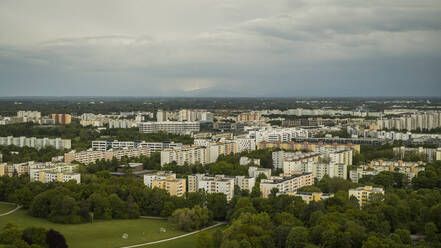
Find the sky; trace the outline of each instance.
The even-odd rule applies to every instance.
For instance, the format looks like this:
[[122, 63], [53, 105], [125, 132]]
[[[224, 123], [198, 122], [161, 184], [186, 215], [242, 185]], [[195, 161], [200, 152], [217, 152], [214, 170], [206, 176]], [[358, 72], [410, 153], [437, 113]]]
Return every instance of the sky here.
[[441, 0], [435, 0], [243, 0], [74, 0], [0, 0], [0, 96], [233, 96], [297, 97], [302, 96], [441, 96]]

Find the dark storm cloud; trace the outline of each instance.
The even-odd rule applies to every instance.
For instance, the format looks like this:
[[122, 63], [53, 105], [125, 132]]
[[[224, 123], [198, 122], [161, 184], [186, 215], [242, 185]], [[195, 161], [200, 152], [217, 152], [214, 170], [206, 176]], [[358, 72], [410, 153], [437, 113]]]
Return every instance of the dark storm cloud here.
[[[96, 2], [79, 1], [75, 3], [60, 1], [41, 1], [48, 4], [56, 4], [60, 13], [45, 9], [45, 5], [19, 1], [1, 1], [0, 6], [0, 30], [5, 36], [0, 37], [0, 96], [19, 95], [134, 95], [267, 96], [364, 96], [439, 95], [441, 89], [441, 3], [437, 1], [410, 1], [406, 0], [382, 1], [263, 1], [259, 0], [231, 1], [183, 1], [178, 4], [168, 0], [160, 3], [145, 1], [137, 5], [132, 1], [106, 1], [108, 10], [112, 10], [113, 17], [99, 8]], [[88, 8], [85, 13], [78, 11], [76, 16], [67, 15], [70, 9]], [[206, 12], [198, 14], [201, 7]]]

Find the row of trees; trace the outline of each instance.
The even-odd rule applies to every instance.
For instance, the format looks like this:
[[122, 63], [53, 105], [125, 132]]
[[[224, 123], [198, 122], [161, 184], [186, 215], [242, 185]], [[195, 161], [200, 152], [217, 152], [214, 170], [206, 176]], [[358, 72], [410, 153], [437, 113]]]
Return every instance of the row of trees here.
[[156, 188], [152, 189], [147, 187], [139, 179], [110, 177], [105, 173], [99, 172], [95, 174], [83, 174], [82, 178], [83, 184], [77, 184], [73, 182], [61, 183], [51, 183], [29, 182], [28, 176], [12, 177], [4, 176], [0, 178], [0, 201], [14, 202], [29, 210], [29, 214], [36, 217], [45, 218], [58, 223], [80, 223], [89, 222], [95, 219], [114, 219], [137, 218], [141, 215], [169, 217], [176, 209], [185, 208], [192, 208], [196, 206], [207, 206], [211, 213], [210, 216], [218, 220], [225, 219], [228, 205], [225, 194], [208, 194], [201, 192], [186, 193], [184, 197], [171, 196], [164, 190]]
[[51, 161], [52, 157], [64, 155], [64, 151], [55, 149], [54, 147], [47, 147], [39, 150], [34, 148], [27, 147], [5, 146], [0, 146], [0, 152], [3, 156], [3, 162], [12, 163], [20, 163], [29, 161], [33, 161], [44, 162]]

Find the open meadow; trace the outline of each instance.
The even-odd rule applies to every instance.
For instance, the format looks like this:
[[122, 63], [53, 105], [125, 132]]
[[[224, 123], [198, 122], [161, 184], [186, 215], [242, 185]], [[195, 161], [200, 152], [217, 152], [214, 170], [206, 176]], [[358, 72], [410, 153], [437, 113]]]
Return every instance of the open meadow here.
[[[118, 247], [160, 240], [184, 234], [185, 232], [175, 230], [166, 220], [146, 219], [98, 221], [93, 223], [81, 224], [59, 224], [53, 223], [45, 219], [36, 218], [29, 216], [25, 210], [19, 210], [11, 214], [0, 217], [0, 228], [2, 228], [9, 222], [15, 223], [21, 228], [32, 226], [48, 228], [54, 229], [62, 233], [65, 237], [69, 246], [74, 248], [79, 247], [85, 248], [104, 247]], [[0, 213], [6, 212], [14, 208], [13, 204], [10, 209], [6, 206], [0, 205]], [[128, 234], [127, 240], [122, 238], [124, 233]], [[166, 232], [160, 232], [160, 228], [165, 228]]]

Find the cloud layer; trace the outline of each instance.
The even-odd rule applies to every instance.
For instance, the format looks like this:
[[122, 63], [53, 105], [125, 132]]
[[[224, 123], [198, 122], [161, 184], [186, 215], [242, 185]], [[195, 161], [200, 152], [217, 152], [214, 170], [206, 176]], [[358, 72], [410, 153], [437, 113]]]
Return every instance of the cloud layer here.
[[379, 1], [332, 0], [324, 1], [314, 0], [300, 1], [228, 0], [134, 1], [67, 1], [59, 0], [25, 1], [0, 1], [0, 96], [25, 95], [114, 95], [161, 96], [187, 95], [210, 96], [409, 96], [441, 96], [441, 2], [437, 0], [401, 0]]

